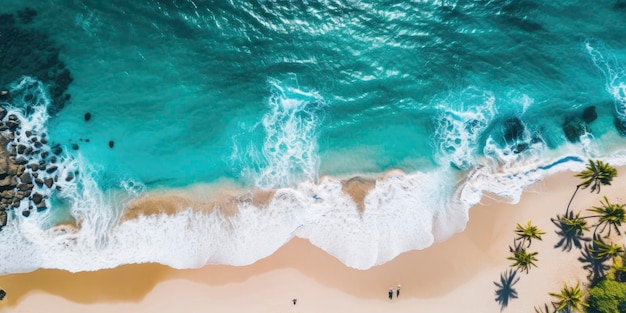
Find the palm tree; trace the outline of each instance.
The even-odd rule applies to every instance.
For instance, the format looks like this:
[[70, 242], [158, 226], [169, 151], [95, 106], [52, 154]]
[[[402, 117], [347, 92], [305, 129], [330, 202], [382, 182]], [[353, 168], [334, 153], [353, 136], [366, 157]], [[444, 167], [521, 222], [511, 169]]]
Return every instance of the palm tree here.
[[599, 194], [601, 185], [610, 185], [613, 178], [617, 176], [617, 170], [608, 164], [598, 160], [594, 161], [589, 159], [586, 169], [574, 176], [583, 179], [583, 182], [576, 186], [576, 189], [569, 202], [566, 210], [566, 214], [568, 213], [571, 204], [577, 192], [580, 188], [585, 189], [591, 186], [591, 192], [597, 191]]
[[508, 271], [500, 275], [500, 283], [494, 282], [497, 287], [496, 294], [496, 300], [500, 305], [502, 310], [507, 307], [510, 300], [518, 298], [517, 291], [512, 287], [519, 281], [520, 277], [516, 277], [517, 271], [510, 269]]
[[517, 223], [515, 232], [517, 236], [516, 240], [520, 240], [523, 246], [525, 242], [529, 242], [527, 247], [530, 247], [533, 238], [542, 241], [541, 235], [545, 235], [545, 232], [541, 231], [537, 226], [531, 225], [531, 221], [528, 221], [527, 225], [523, 226]]
[[526, 249], [519, 245], [516, 245], [515, 248], [509, 247], [511, 252], [513, 253], [513, 256], [506, 258], [509, 260], [516, 261], [510, 267], [517, 267], [518, 270], [528, 273], [531, 267], [536, 267], [538, 266], [534, 263], [538, 261], [536, 256], [539, 252], [527, 252]]
[[618, 244], [612, 243], [607, 243], [603, 241], [600, 237], [595, 237], [593, 241], [595, 246], [589, 251], [597, 256], [598, 260], [605, 259], [609, 259], [609, 258], [613, 260], [614, 265], [616, 261], [616, 258], [625, 252], [624, 247]]
[[604, 263], [609, 259], [605, 256], [599, 256], [597, 252], [599, 250], [595, 240], [590, 243], [585, 244], [585, 248], [581, 252], [582, 256], [577, 259], [584, 264], [582, 268], [589, 271], [588, 279], [592, 284], [605, 276], [607, 271], [610, 267]]
[[551, 218], [552, 223], [560, 229], [556, 233], [562, 238], [555, 246], [555, 248], [562, 247], [562, 251], [570, 251], [574, 245], [578, 249], [582, 248], [582, 241], [590, 241], [589, 238], [584, 237], [584, 232], [590, 230], [587, 226], [587, 221], [582, 217], [580, 217], [580, 211], [575, 215], [571, 211], [562, 216], [557, 214], [556, 218]]
[[588, 307], [588, 304], [583, 301], [584, 293], [580, 288], [578, 283], [573, 287], [568, 287], [565, 283], [563, 288], [560, 293], [548, 293], [553, 297], [557, 298], [557, 301], [552, 303], [555, 305], [555, 311], [557, 312], [561, 311], [568, 312], [572, 312], [572, 310], [580, 312], [583, 312], [583, 307]]
[[618, 235], [621, 235], [620, 229], [622, 222], [626, 223], [626, 211], [625, 209], [626, 205], [622, 204], [618, 204], [610, 203], [607, 197], [605, 195], [601, 201], [601, 206], [590, 209], [587, 210], [598, 214], [599, 215], [589, 216], [587, 218], [595, 217], [599, 218], [598, 223], [594, 230], [594, 235], [600, 226], [602, 226], [600, 231], [602, 234], [608, 225], [609, 229], [606, 237], [610, 237], [611, 229], [615, 229]]

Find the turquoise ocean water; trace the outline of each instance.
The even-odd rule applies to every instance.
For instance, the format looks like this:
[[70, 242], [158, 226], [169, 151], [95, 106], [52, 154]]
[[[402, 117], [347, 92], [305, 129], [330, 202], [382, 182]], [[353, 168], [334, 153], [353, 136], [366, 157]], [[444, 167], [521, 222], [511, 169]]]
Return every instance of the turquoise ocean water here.
[[[50, 195], [51, 209], [26, 218], [16, 212], [1, 233], [0, 255], [2, 272], [28, 271], [43, 266], [77, 271], [112, 267], [124, 263], [159, 262], [176, 267], [197, 267], [207, 263], [248, 264], [272, 253], [293, 236], [306, 238], [353, 268], [367, 268], [387, 261], [407, 250], [422, 249], [463, 229], [468, 211], [486, 190], [516, 201], [523, 187], [557, 171], [582, 168], [585, 158], [602, 158], [616, 165], [624, 164], [626, 109], [626, 3], [618, 1], [365, 1], [352, 0], [248, 1], [98, 1], [76, 0], [30, 1], [4, 0], [0, 13], [14, 16], [12, 25], [3, 19], [0, 86], [15, 95], [34, 94], [3, 102], [3, 107], [22, 113], [24, 123], [48, 133], [50, 141], [63, 147], [63, 166], [78, 177]], [[259, 189], [277, 190], [273, 201], [263, 210], [244, 200], [235, 217], [186, 210], [175, 216], [143, 218], [119, 224], [120, 210], [131, 200], [175, 191], [196, 199], [225, 188], [244, 193]], [[358, 176], [380, 178], [361, 212], [341, 188], [340, 180]], [[61, 106], [51, 89], [55, 79], [46, 66], [55, 54], [72, 76], [65, 93], [72, 96]], [[80, 230], [50, 228], [69, 219], [80, 221]], [[7, 62], [9, 53], [22, 61]], [[35, 72], [32, 61], [44, 64]], [[582, 114], [595, 111], [597, 120]]]

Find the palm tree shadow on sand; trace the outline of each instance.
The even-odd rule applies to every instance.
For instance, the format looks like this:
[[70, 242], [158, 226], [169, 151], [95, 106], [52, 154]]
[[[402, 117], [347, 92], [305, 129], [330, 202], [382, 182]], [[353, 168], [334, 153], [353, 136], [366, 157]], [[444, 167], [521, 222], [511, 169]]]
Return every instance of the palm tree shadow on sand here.
[[496, 296], [495, 300], [500, 306], [502, 310], [507, 307], [510, 300], [518, 298], [517, 291], [512, 287], [519, 281], [520, 277], [516, 277], [518, 271], [510, 269], [500, 275], [500, 283], [496, 282], [492, 282], [497, 286], [496, 292]]
[[610, 268], [605, 262], [609, 258], [605, 256], [601, 256], [597, 254], [598, 248], [597, 244], [594, 240], [594, 242], [585, 244], [585, 248], [581, 252], [581, 256], [577, 259], [584, 264], [582, 268], [589, 272], [588, 277], [589, 281], [593, 284], [598, 280], [606, 276], [606, 271]]
[[583, 242], [588, 242], [592, 239], [584, 237], [584, 232], [589, 230], [586, 225], [586, 220], [580, 216], [580, 213], [574, 214], [571, 210], [562, 216], [558, 215], [554, 218], [551, 219], [552, 223], [557, 227], [556, 233], [560, 238], [559, 242], [553, 247], [560, 248], [564, 251], [570, 251], [574, 247], [582, 250]]

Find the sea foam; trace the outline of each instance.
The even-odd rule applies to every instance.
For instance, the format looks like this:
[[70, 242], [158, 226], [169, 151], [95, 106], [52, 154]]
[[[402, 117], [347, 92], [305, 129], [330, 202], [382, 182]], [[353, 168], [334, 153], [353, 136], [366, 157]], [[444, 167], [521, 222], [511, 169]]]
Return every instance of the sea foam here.
[[[258, 177], [265, 177], [267, 184], [278, 187], [268, 188], [262, 180], [257, 187], [232, 191], [227, 202], [237, 208], [231, 212], [222, 211], [216, 199], [188, 196], [174, 212], [158, 212], [127, 219], [121, 218], [135, 201], [152, 197], [170, 197], [167, 190], [146, 191], [143, 184], [129, 180], [121, 182], [116, 191], [105, 192], [97, 183], [98, 170], [91, 167], [79, 152], [64, 155], [61, 171], [77, 171], [81, 174], [71, 182], [65, 182], [56, 196], [68, 204], [76, 225], [45, 226], [53, 209], [26, 217], [12, 213], [9, 223], [0, 233], [0, 273], [24, 272], [40, 268], [55, 268], [73, 271], [90, 271], [132, 263], [158, 262], [176, 268], [194, 268], [209, 264], [247, 265], [270, 255], [294, 237], [305, 238], [352, 268], [365, 269], [384, 263], [407, 251], [427, 248], [435, 242], [445, 240], [466, 227], [470, 208], [479, 203], [485, 193], [495, 194], [510, 202], [517, 202], [525, 187], [559, 171], [583, 169], [587, 154], [581, 146], [567, 145], [557, 151], [548, 151], [543, 145], [522, 152], [515, 159], [495, 161], [488, 156], [481, 157], [464, 149], [473, 150], [478, 139], [473, 133], [482, 129], [494, 119], [488, 96], [483, 107], [465, 114], [460, 110], [443, 116], [455, 122], [445, 123], [440, 135], [461, 138], [450, 140], [454, 147], [440, 150], [442, 159], [452, 161], [432, 170], [407, 173], [397, 170], [378, 176], [361, 203], [357, 204], [351, 194], [343, 189], [345, 179], [326, 176], [317, 179], [315, 125], [318, 121], [316, 107], [308, 107], [320, 99], [313, 93], [287, 93], [283, 90], [275, 94], [276, 100], [269, 101], [282, 107], [272, 107], [264, 118], [277, 122], [263, 124], [272, 139], [264, 142], [266, 162], [263, 170], [284, 166], [295, 159], [298, 166], [294, 178], [288, 181], [261, 171]], [[37, 113], [30, 117], [19, 115], [27, 127], [45, 127], [45, 121], [33, 120]], [[247, 195], [262, 187], [269, 199], [257, 201]], [[197, 187], [194, 193], [210, 194], [224, 185]], [[614, 165], [626, 164], [618, 151], [612, 151]], [[472, 164], [466, 171], [453, 164]], [[285, 145], [285, 150], [271, 150], [276, 145]], [[493, 149], [501, 151], [506, 148], [494, 144]]]

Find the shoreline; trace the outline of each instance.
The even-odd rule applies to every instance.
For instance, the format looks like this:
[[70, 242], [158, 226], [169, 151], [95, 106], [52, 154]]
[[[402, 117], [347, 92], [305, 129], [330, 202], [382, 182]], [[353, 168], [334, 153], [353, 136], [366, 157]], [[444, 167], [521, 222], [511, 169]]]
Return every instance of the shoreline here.
[[[521, 279], [515, 286], [520, 299], [513, 299], [503, 312], [527, 312], [551, 300], [547, 292], [560, 290], [563, 282], [585, 281], [586, 274], [576, 259], [580, 253], [577, 249], [567, 253], [553, 248], [556, 237], [550, 218], [564, 209], [578, 181], [569, 170], [551, 176], [526, 188], [518, 204], [499, 203], [484, 196], [481, 203], [470, 210], [470, 220], [464, 231], [443, 242], [435, 243], [427, 249], [407, 252], [384, 264], [364, 271], [350, 268], [304, 239], [295, 238], [268, 257], [248, 266], [207, 265], [200, 269], [178, 270], [155, 264], [124, 265], [117, 268], [92, 272], [71, 273], [59, 270], [39, 270], [29, 273], [0, 276], [0, 286], [9, 294], [0, 304], [0, 310], [8, 312], [42, 311], [50, 309], [81, 312], [108, 312], [115, 309], [124, 312], [153, 312], [183, 306], [187, 312], [204, 312], [207, 308], [222, 312], [377, 312], [390, 309], [401, 312], [412, 312], [417, 308], [428, 311], [463, 310], [467, 312], [501, 312], [496, 302], [494, 281], [498, 281], [500, 274], [509, 268], [508, 247], [513, 241], [515, 224], [530, 221], [546, 232], [543, 241], [533, 244], [533, 249], [539, 252], [537, 266], [527, 274], [521, 273]], [[626, 167], [618, 167], [618, 176], [611, 186], [604, 186], [599, 195], [582, 189], [571, 206], [575, 211], [596, 205], [603, 195], [616, 202], [624, 202], [624, 197], [618, 192], [626, 186]], [[387, 289], [402, 284], [401, 298], [391, 301], [387, 300]], [[298, 305], [291, 304], [292, 298], [298, 298]]]

